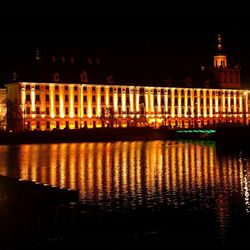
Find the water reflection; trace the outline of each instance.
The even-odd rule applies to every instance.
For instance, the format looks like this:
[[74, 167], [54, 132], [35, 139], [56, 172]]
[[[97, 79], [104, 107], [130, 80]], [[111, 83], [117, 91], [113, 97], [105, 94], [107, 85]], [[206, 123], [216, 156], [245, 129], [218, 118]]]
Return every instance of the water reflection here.
[[34, 145], [0, 146], [0, 174], [14, 176], [57, 186], [80, 190], [81, 199], [85, 202], [92, 202], [104, 207], [121, 208], [130, 208], [134, 209], [142, 205], [148, 207], [156, 207], [160, 204], [172, 205], [179, 208], [188, 202], [193, 205], [192, 209], [204, 207], [214, 209], [220, 226], [221, 238], [224, 234], [224, 231], [230, 220], [230, 196], [238, 194], [244, 199], [244, 209], [248, 213], [250, 209], [249, 192], [249, 185], [250, 175], [249, 160], [242, 155], [216, 156], [215, 143], [203, 142], [190, 142], [156, 141], [147, 142], [136, 141], [132, 142], [98, 143], [83, 143]]

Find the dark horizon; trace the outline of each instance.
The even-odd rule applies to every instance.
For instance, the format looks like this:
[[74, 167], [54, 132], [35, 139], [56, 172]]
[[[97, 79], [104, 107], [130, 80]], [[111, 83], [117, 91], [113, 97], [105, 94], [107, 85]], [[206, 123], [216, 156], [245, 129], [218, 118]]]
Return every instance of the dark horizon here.
[[247, 3], [215, 3], [209, 2], [201, 3], [176, 1], [168, 3], [149, 2], [145, 3], [138, 1], [132, 3], [123, 1], [116, 2], [110, 1], [103, 2], [91, 1], [82, 3], [38, 3], [34, 4], [28, 3], [5, 3], [1, 9], [2, 33], [2, 45], [0, 49], [1, 57], [0, 64], [3, 72], [6, 67], [13, 67], [17, 64], [32, 61], [35, 56], [35, 49], [40, 48], [42, 57], [56, 53], [81, 54], [85, 57], [98, 57], [109, 70], [114, 69], [114, 73], [123, 77], [152, 81], [184, 75], [197, 71], [201, 65], [207, 66], [211, 65], [213, 56], [216, 52], [216, 37], [219, 32], [223, 35], [223, 44], [228, 57], [229, 65], [233, 66], [239, 63], [242, 69], [243, 82], [250, 84], [250, 78], [247, 74], [250, 67], [250, 49], [249, 42], [250, 34], [247, 28]]

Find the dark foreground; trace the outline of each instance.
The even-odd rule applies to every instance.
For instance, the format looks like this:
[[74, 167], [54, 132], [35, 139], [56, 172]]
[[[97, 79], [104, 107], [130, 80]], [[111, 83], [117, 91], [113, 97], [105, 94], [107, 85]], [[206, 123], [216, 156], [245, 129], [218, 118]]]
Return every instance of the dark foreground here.
[[177, 208], [173, 205], [161, 204], [156, 206], [152, 200], [152, 207], [142, 205], [135, 209], [120, 198], [117, 202], [121, 204], [118, 210], [114, 206], [104, 210], [98, 205], [78, 202], [77, 197], [77, 192], [55, 190], [42, 185], [26, 182], [21, 184], [12, 179], [0, 177], [1, 189], [1, 219], [0, 223], [1, 235], [1, 249], [99, 249], [171, 249], [175, 248], [184, 249], [190, 248], [195, 249], [240, 249], [248, 245], [248, 237], [250, 233], [250, 221], [245, 219], [242, 215], [241, 199], [239, 193], [234, 193], [229, 201], [234, 209], [231, 215], [231, 228], [223, 235], [215, 222], [217, 213], [212, 209], [200, 208], [199, 203], [187, 198], [183, 204]]

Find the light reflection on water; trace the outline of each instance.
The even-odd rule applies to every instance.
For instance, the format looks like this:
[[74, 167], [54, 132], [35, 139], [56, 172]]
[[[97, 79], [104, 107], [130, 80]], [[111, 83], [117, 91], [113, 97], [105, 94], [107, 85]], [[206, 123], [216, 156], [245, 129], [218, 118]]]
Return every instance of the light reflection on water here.
[[244, 201], [242, 205], [248, 214], [250, 208], [249, 199], [249, 187], [250, 175], [249, 160], [240, 155], [217, 156], [215, 144], [208, 142], [196, 142], [152, 141], [148, 142], [134, 141], [134, 142], [49, 144], [33, 145], [0, 146], [0, 174], [31, 180], [67, 188], [80, 190], [80, 197], [83, 202], [96, 204], [106, 209], [135, 209], [140, 206], [156, 209], [159, 204], [171, 205], [175, 207], [181, 207], [188, 203], [192, 204], [189, 209], [210, 208], [215, 210], [220, 228], [221, 237], [223, 237], [224, 231], [230, 220], [230, 210], [229, 197], [235, 193], [239, 194]]

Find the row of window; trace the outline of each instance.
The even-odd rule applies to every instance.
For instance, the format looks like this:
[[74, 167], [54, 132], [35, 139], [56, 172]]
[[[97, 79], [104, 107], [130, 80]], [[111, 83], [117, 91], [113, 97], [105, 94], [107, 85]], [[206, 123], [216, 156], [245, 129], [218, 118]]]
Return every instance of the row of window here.
[[[210, 90], [203, 90], [205, 89], [199, 90], [187, 89], [187, 94], [190, 95], [193, 93], [195, 95], [199, 92], [201, 96], [205, 93], [208, 95], [210, 92]], [[127, 94], [129, 94], [129, 88], [125, 88], [125, 89], [117, 87], [110, 87], [109, 90], [110, 93], [114, 92], [112, 91], [117, 91], [118, 94], [121, 94], [123, 91]], [[161, 96], [167, 93], [170, 95], [173, 93], [175, 94], [173, 95], [178, 95], [179, 90], [177, 89], [170, 89], [164, 90], [166, 89], [160, 89]], [[149, 92], [154, 93], [152, 94], [157, 95], [159, 90], [155, 89], [154, 90], [142, 88], [140, 88], [140, 94], [143, 94], [148, 91]], [[228, 94], [232, 94], [236, 93], [237, 96], [241, 92], [237, 91], [235, 92], [231, 90], [226, 90], [225, 92], [226, 96]], [[223, 91], [213, 90], [212, 91], [213, 94], [218, 94], [219, 96], [223, 94]], [[35, 85], [35, 89], [37, 90], [41, 90], [42, 85]], [[181, 89], [180, 92], [181, 95], [184, 95], [184, 89]], [[26, 85], [26, 90], [30, 90], [30, 85]], [[59, 90], [59, 85], [55, 85], [55, 90]], [[74, 88], [75, 92], [76, 91], [78, 90], [78, 86], [75, 85]], [[104, 93], [104, 87], [100, 87], [101, 92]], [[46, 85], [44, 89], [49, 90], [49, 85]], [[68, 90], [68, 85], [66, 85], [65, 87], [64, 85], [64, 90]], [[83, 91], [87, 91], [87, 86], [83, 87]], [[96, 91], [96, 87], [92, 87], [92, 91], [94, 92]]]
[[[218, 113], [219, 114], [240, 113], [239, 109], [235, 110], [232, 109], [232, 110], [225, 109], [225, 112], [219, 110], [219, 112], [216, 112], [215, 108], [213, 108], [212, 111], [213, 114]], [[170, 106], [166, 112], [164, 108], [161, 110], [161, 114], [171, 114], [173, 110]], [[182, 115], [189, 115], [191, 114], [191, 110], [189, 108], [187, 112], [185, 112], [185, 110], [182, 106], [181, 110], [180, 110]], [[207, 114], [210, 114], [210, 108], [205, 109], [201, 108], [200, 111], [201, 114], [203, 114], [205, 110]], [[60, 111], [58, 107], [56, 107], [55, 112], [56, 110], [56, 115], [60, 115]], [[174, 113], [177, 114], [178, 114], [179, 110], [180, 109], [175, 107], [174, 109]], [[27, 107], [26, 110], [26, 114], [30, 114], [31, 112], [29, 107]], [[41, 108], [37, 107], [35, 112], [37, 113], [35, 114], [40, 114], [40, 109]], [[65, 115], [69, 115], [69, 109], [67, 108], [65, 108]], [[74, 111], [74, 115], [78, 115], [78, 108], [75, 108]], [[102, 108], [101, 110], [101, 114], [104, 115], [105, 115], [105, 108]], [[95, 115], [96, 115], [96, 110], [94, 107], [92, 110], [92, 114]], [[87, 112], [87, 110], [86, 106], [83, 110], [83, 112], [86, 116]], [[46, 114], [49, 115], [50, 113], [50, 111], [48, 107], [46, 109]], [[122, 108], [118, 108], [118, 113], [121, 114], [123, 113], [121, 109]], [[130, 114], [129, 108], [128, 107], [125, 113], [127, 114]], [[197, 113], [197, 111], [198, 110], [194, 109], [194, 113]], [[139, 112], [144, 113], [144, 109]], [[155, 114], [159, 114], [158, 110], [157, 112], [156, 110]]]
[[[237, 103], [234, 103], [234, 99], [233, 97], [229, 99], [232, 104], [237, 105], [239, 104], [239, 100], [237, 97], [236, 102]], [[139, 103], [144, 103], [144, 96], [140, 96], [139, 101]], [[38, 102], [40, 101], [40, 95], [36, 95], [35, 97], [35, 101]], [[101, 104], [105, 104], [105, 98], [102, 94], [101, 99]], [[69, 96], [67, 95], [64, 96], [64, 101], [67, 102], [69, 101]], [[74, 102], [77, 103], [78, 101], [78, 95], [74, 95]], [[182, 96], [181, 101], [181, 105], [185, 106], [185, 100]], [[50, 97], [51, 96], [47, 95], [45, 97], [46, 102], [48, 102], [50, 101]], [[118, 105], [120, 105], [122, 100], [121, 96], [118, 96]], [[154, 105], [157, 105], [158, 103], [158, 99], [156, 96], [154, 99]], [[174, 101], [177, 105], [179, 103], [179, 98], [177, 97], [175, 97]], [[191, 98], [187, 98], [187, 105], [191, 105]], [[172, 101], [172, 97], [168, 97], [168, 102], [171, 106]], [[96, 101], [96, 96], [92, 96], [92, 103], [95, 103]], [[30, 102], [30, 95], [26, 95], [26, 101], [29, 102]], [[55, 95], [55, 101], [58, 102], [59, 102], [59, 95]], [[113, 101], [113, 96], [110, 96], [109, 99], [109, 101], [112, 105]], [[87, 96], [83, 96], [83, 102], [86, 103], [87, 101]], [[220, 98], [218, 98], [218, 104], [221, 105], [222, 105], [222, 99]], [[228, 105], [229, 101], [228, 102], [229, 98], [225, 98], [225, 105]], [[161, 103], [165, 103], [165, 98], [163, 97], [161, 97]], [[210, 104], [210, 98], [206, 98], [206, 103]], [[193, 102], [196, 104], [198, 100], [199, 99], [195, 98], [194, 97]], [[205, 100], [204, 99], [200, 99], [200, 104], [204, 103]], [[215, 105], [215, 98], [212, 98], [212, 104]], [[129, 103], [129, 97], [126, 97], [126, 103]]]

